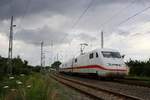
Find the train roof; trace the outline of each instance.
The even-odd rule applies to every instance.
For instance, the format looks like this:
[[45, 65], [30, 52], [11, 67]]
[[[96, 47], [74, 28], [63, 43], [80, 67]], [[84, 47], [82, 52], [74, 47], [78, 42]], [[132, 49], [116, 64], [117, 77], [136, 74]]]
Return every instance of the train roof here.
[[[119, 51], [115, 49], [103, 48], [99, 48], [92, 50], [88, 52], [86, 52], [82, 55], [88, 54], [92, 52], [96, 52], [105, 51], [110, 51], [117, 52]], [[79, 56], [82, 54], [78, 55]]]
[[[86, 55], [90, 53], [95, 52], [108, 51], [117, 52], [119, 51], [115, 49], [103, 48], [98, 48], [93, 50], [92, 50], [88, 52], [85, 52], [83, 55]], [[82, 56], [81, 54], [77, 56], [76, 57]]]
[[117, 52], [119, 51], [115, 49], [105, 48], [98, 48], [93, 50], [89, 52], [86, 53], [90, 53], [94, 51], [112, 51]]
[[88, 55], [90, 53], [95, 52], [108, 51], [117, 52], [119, 51], [115, 49], [105, 48], [99, 48], [92, 50], [88, 52], [85, 52], [82, 56], [81, 54], [76, 56], [75, 57], [70, 59], [68, 61], [62, 62], [64, 63], [68, 63], [66, 62], [73, 60], [71, 59], [79, 58], [77, 57]]

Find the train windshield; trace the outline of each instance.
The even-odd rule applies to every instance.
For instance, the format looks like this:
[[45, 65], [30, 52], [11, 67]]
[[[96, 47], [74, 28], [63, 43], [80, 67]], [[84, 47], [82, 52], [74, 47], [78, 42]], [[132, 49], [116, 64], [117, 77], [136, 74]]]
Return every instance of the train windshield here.
[[102, 51], [102, 53], [103, 57], [108, 58], [121, 58], [121, 56], [119, 52], [114, 52], [106, 51]]

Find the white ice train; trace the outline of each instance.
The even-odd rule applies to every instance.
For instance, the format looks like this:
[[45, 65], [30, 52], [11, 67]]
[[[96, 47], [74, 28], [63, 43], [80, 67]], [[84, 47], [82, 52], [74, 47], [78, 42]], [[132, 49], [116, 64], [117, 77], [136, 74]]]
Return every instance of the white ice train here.
[[125, 63], [124, 64], [123, 58], [117, 50], [109, 49], [97, 49], [90, 52], [80, 55], [77, 57], [72, 59], [67, 62], [61, 64], [60, 67], [60, 72], [70, 73], [83, 74], [93, 75], [97, 75], [101, 77], [113, 77], [111, 78], [123, 77], [127, 75], [129, 70]]

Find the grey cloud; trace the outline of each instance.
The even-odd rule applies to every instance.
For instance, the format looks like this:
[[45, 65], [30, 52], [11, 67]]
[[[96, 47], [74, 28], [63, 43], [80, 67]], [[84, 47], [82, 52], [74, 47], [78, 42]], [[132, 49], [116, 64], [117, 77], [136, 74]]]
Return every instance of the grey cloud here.
[[136, 33], [130, 36], [136, 36], [134, 37], [139, 36], [143, 34], [140, 33]]
[[84, 33], [81, 33], [75, 36], [80, 40], [87, 41], [85, 42], [93, 41], [97, 40], [97, 37]]
[[35, 45], [39, 45], [40, 42], [43, 41], [45, 42], [45, 45], [51, 45], [52, 41], [54, 45], [58, 45], [71, 42], [73, 38], [80, 39], [78, 40], [89, 42], [89, 41], [93, 41], [97, 40], [97, 36], [96, 38], [95, 36], [84, 33], [81, 33], [77, 35], [71, 34], [73, 35], [68, 35], [68, 33], [64, 32], [60, 32], [52, 29], [46, 26], [44, 27], [39, 29], [33, 30], [24, 30], [26, 29], [16, 32], [14, 38], [15, 36], [15, 40], [19, 40], [24, 42], [27, 43]]
[[33, 30], [24, 30], [26, 29], [17, 32], [15, 35], [15, 39], [18, 40], [25, 41], [23, 42], [35, 45], [40, 45], [38, 44], [42, 41], [44, 41], [45, 45], [49, 45], [53, 42], [55, 44], [61, 44], [70, 42], [71, 40], [72, 39], [68, 38], [68, 34], [64, 32], [60, 32], [52, 29], [46, 26], [44, 27], [39, 29]]
[[117, 35], [127, 36], [131, 34], [129, 31], [125, 30], [118, 29], [115, 33], [119, 34]]

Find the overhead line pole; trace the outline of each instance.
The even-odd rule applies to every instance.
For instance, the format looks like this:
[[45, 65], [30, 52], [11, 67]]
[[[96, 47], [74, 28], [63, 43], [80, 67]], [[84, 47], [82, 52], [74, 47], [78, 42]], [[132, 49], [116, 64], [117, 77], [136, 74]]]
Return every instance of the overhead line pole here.
[[13, 51], [12, 53], [13, 45], [13, 27], [14, 27], [17, 25], [13, 25], [13, 16], [11, 16], [11, 22], [10, 29], [9, 42], [8, 56], [8, 72], [11, 76], [12, 72], [12, 59]]
[[51, 55], [51, 59], [52, 59], [51, 63], [55, 62], [54, 61], [53, 56], [53, 41], [51, 41], [51, 52], [52, 50]]
[[43, 62], [43, 44], [44, 44], [42, 40], [41, 45], [41, 70], [42, 72]]
[[57, 62], [58, 60], [58, 52], [57, 54]]
[[103, 48], [104, 44], [104, 40], [103, 31], [101, 31], [101, 48]]

